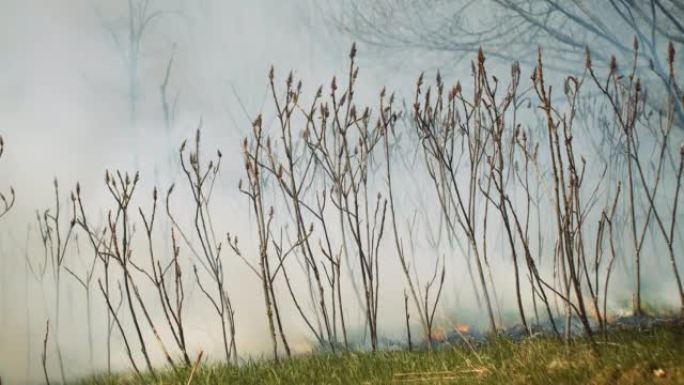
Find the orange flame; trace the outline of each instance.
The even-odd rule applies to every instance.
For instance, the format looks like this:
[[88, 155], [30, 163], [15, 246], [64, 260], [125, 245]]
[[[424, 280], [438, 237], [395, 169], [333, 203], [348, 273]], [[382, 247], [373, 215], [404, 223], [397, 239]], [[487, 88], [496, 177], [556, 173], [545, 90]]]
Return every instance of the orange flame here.
[[470, 331], [470, 325], [463, 323], [457, 323], [454, 328], [457, 331], [462, 334], [468, 334]]
[[431, 340], [434, 342], [441, 342], [446, 341], [447, 337], [445, 330], [439, 327], [436, 327], [432, 330], [431, 335]]

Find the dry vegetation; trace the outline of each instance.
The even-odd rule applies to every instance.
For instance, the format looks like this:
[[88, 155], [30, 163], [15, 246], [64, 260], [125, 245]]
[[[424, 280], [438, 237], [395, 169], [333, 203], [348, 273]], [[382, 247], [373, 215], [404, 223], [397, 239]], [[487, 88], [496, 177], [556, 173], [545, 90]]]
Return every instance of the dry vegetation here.
[[[88, 341], [92, 360], [93, 345], [91, 311], [93, 304], [106, 308], [107, 372], [111, 373], [111, 355], [122, 350], [141, 383], [177, 382], [198, 368], [187, 339], [185, 294], [190, 284], [199, 289], [218, 320], [217, 338], [223, 346], [223, 363], [236, 365], [247, 356], [238, 354], [233, 290], [224, 273], [235, 263], [244, 263], [259, 280], [274, 364], [199, 369], [195, 383], [276, 381], [279, 373], [295, 382], [316, 382], [315, 372], [330, 374], [344, 384], [344, 364], [357, 368], [348, 374], [359, 381], [408, 382], [393, 377], [399, 371], [446, 371], [437, 382], [482, 376], [482, 382], [546, 383], [558, 373], [572, 372], [567, 383], [588, 380], [604, 384], [612, 381], [587, 378], [588, 370], [611, 379], [621, 370], [644, 372], [640, 359], [624, 357], [632, 348], [628, 336], [609, 337], [611, 280], [616, 264], [632, 266], [634, 292], [632, 308], [634, 315], [643, 316], [642, 288], [644, 259], [665, 258], [672, 275], [665, 277], [684, 305], [680, 266], [683, 248], [679, 204], [684, 158], [684, 148], [674, 141], [682, 135], [674, 114], [682, 96], [675, 79], [674, 46], [668, 46], [668, 99], [653, 108], [637, 75], [638, 45], [634, 43], [634, 63], [595, 68], [587, 50], [585, 69], [552, 89], [539, 51], [533, 73], [524, 75], [518, 63], [512, 65], [507, 81], [490, 75], [482, 50], [472, 64], [472, 85], [446, 86], [438, 73], [432, 86], [420, 76], [411, 108], [401, 109], [394, 95], [382, 90], [377, 107], [363, 107], [354, 100], [358, 77], [355, 48], [351, 49], [349, 70], [344, 80], [334, 79], [305, 101], [302, 84], [289, 75], [281, 88], [272, 69], [269, 78], [276, 118], [271, 126], [259, 115], [243, 145], [244, 177], [238, 187], [248, 200], [257, 247], [245, 249], [236, 235], [215, 232], [211, 202], [223, 155], [219, 152], [208, 162], [203, 156], [199, 129], [192, 144], [183, 143], [178, 154], [190, 198], [174, 206], [172, 185], [163, 196], [155, 188], [146, 204], [138, 196], [139, 174], [106, 171], [105, 182], [113, 206], [103, 209], [105, 222], [97, 225], [78, 184], [70, 194], [70, 207], [62, 207], [58, 182], [54, 181], [55, 205], [37, 215], [44, 255], [27, 263], [36, 279], [50, 285], [56, 310], [46, 326], [42, 357], [46, 383], [55, 379], [46, 362], [57, 359], [61, 383], [67, 383], [60, 343], [60, 298], [65, 279], [71, 279], [83, 288], [88, 314]], [[544, 332], [549, 339], [516, 345], [502, 340], [475, 351], [471, 345], [428, 353], [381, 353], [380, 287], [387, 259], [395, 257], [403, 271], [405, 320], [409, 351], [413, 347], [412, 324], [420, 328], [427, 349], [434, 350], [438, 340], [436, 313], [449, 279], [444, 247], [467, 264], [475, 294], [482, 305], [492, 340], [503, 329], [491, 264], [506, 263], [514, 283], [517, 322], [529, 337]], [[401, 202], [403, 176], [410, 173], [433, 198], [435, 217], [422, 224], [436, 237], [432, 258], [424, 258], [410, 244], [417, 229], [407, 225], [414, 209]], [[292, 308], [325, 355], [277, 364], [278, 359], [294, 355], [282, 308]], [[679, 368], [670, 375], [681, 379], [680, 347], [681, 329], [647, 332], [643, 344], [663, 349], [664, 360]], [[67, 263], [77, 235], [90, 246], [91, 260], [85, 273], [74, 272]], [[350, 319], [357, 307], [363, 316], [364, 341], [352, 340]], [[569, 348], [560, 341], [572, 341], [574, 321], [578, 321], [586, 340]], [[629, 366], [602, 367], [600, 360], [617, 352], [615, 360], [629, 360]], [[0, 219], [15, 202], [13, 190], [1, 196]], [[160, 350], [170, 371], [158, 371], [149, 350]], [[400, 159], [415, 150], [420, 160], [411, 170], [403, 169]], [[134, 236], [146, 238], [146, 249], [134, 248]], [[416, 266], [430, 263], [430, 274], [419, 274]], [[366, 344], [374, 355], [351, 353]], [[128, 382], [133, 380], [105, 378], [94, 383]], [[160, 236], [165, 238], [170, 250], [158, 250]], [[192, 223], [177, 219], [180, 206]], [[167, 233], [158, 228], [160, 219], [170, 223]], [[51, 337], [56, 347], [54, 357], [47, 353]], [[292, 282], [302, 275], [305, 285]], [[331, 361], [344, 360], [338, 368]]]

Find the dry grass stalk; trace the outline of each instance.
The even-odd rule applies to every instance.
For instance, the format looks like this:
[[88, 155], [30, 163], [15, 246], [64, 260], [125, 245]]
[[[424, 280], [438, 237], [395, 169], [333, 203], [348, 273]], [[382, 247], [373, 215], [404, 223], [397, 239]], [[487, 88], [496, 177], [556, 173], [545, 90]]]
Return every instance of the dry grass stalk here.
[[[13, 206], [16, 198], [14, 189], [10, 186], [10, 191], [8, 195], [6, 195], [0, 192], [0, 201], [2, 204], [0, 207], [0, 219], [8, 213]], [[1, 159], [4, 151], [4, 140], [0, 134], [0, 157]]]

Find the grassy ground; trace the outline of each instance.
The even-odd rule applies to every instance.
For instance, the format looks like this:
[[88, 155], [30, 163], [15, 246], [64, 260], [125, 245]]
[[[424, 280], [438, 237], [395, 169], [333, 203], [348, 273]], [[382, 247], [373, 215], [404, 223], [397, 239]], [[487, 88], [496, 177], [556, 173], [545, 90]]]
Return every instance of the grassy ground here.
[[[680, 325], [661, 327], [647, 331], [625, 331], [612, 333], [607, 341], [601, 340], [598, 345], [598, 354], [593, 353], [589, 343], [580, 339], [568, 346], [552, 339], [538, 339], [516, 342], [500, 339], [471, 350], [465, 347], [450, 347], [431, 352], [384, 352], [372, 355], [367, 353], [342, 355], [320, 354], [296, 358], [278, 363], [266, 362], [248, 364], [238, 368], [224, 365], [205, 365], [198, 368], [191, 380], [192, 385], [237, 384], [629, 384], [684, 384], [684, 328]], [[190, 369], [176, 371], [165, 371], [156, 380], [150, 377], [142, 379], [128, 375], [90, 378], [79, 383], [81, 385], [108, 384], [188, 384]]]

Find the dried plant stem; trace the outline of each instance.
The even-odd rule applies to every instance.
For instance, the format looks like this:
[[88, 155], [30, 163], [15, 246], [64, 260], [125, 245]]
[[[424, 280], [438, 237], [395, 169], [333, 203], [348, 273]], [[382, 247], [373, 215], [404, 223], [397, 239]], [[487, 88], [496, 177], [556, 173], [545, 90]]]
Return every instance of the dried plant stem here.
[[42, 363], [44, 376], [47, 385], [50, 385], [50, 381], [47, 368], [47, 345], [49, 333], [49, 320], [47, 320], [46, 323], [46, 329], [45, 336], [43, 342]]
[[194, 377], [194, 375], [201, 362], [202, 357], [203, 355], [203, 351], [200, 351], [196, 359], [194, 365], [193, 363], [192, 368], [186, 384], [187, 385], [191, 385]]

